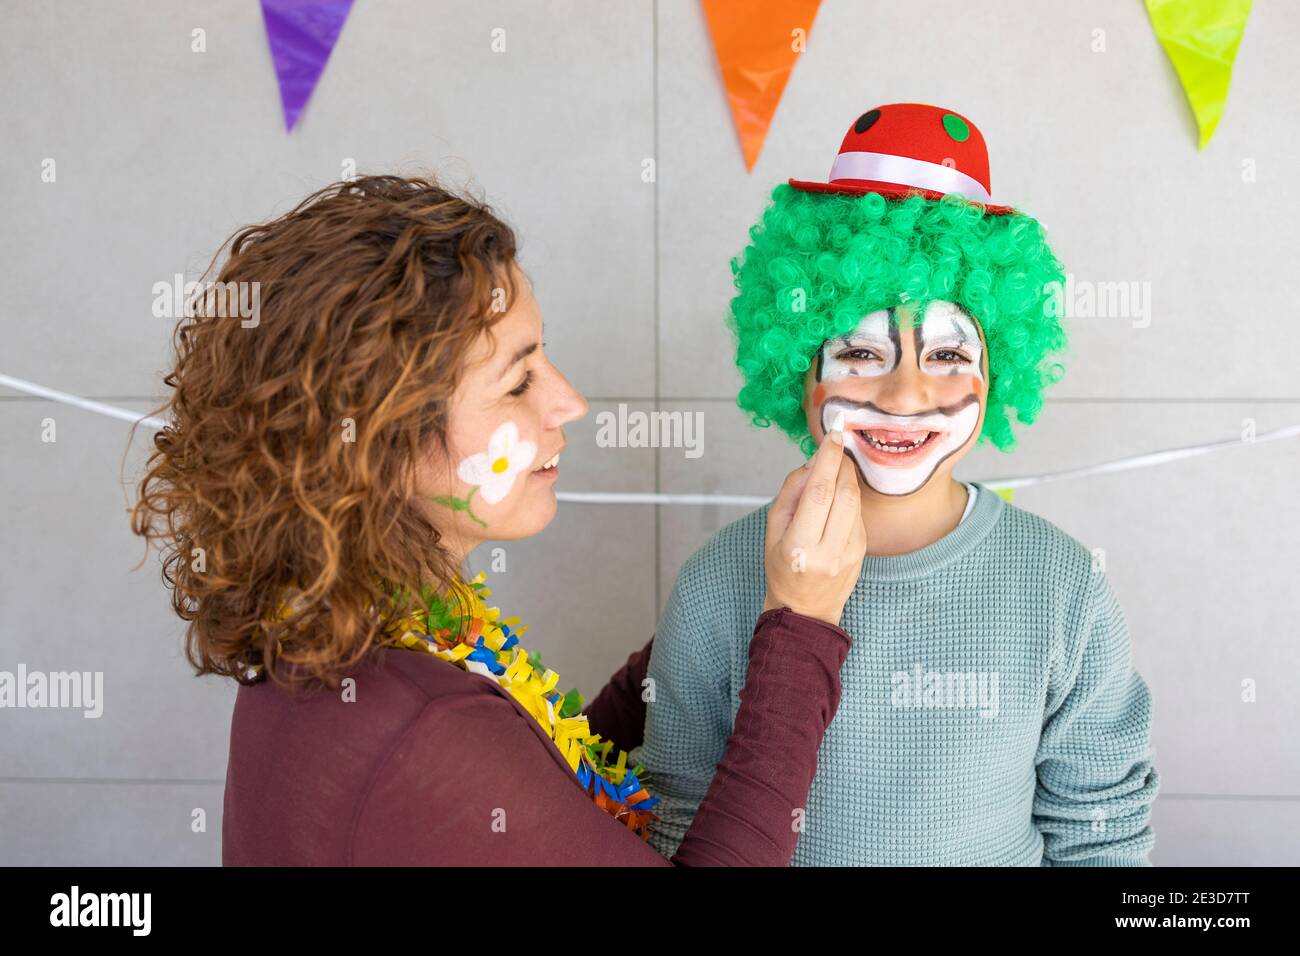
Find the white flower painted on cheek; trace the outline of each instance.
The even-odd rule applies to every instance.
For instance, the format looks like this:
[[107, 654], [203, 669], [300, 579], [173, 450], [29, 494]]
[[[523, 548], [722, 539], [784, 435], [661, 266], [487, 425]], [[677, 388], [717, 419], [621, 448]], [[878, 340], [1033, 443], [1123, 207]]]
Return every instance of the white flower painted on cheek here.
[[497, 503], [508, 494], [515, 481], [515, 477], [529, 467], [538, 451], [534, 442], [520, 440], [518, 428], [513, 422], [506, 422], [495, 430], [489, 440], [487, 452], [472, 455], [461, 462], [458, 468], [459, 478], [468, 484], [478, 487], [481, 498], [489, 504]]

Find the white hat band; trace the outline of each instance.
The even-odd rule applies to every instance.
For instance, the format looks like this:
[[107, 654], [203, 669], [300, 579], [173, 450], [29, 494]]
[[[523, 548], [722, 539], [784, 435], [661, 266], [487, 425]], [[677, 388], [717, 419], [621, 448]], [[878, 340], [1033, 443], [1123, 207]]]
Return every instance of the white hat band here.
[[953, 167], [907, 157], [871, 152], [854, 151], [840, 153], [833, 164], [829, 177], [830, 182], [847, 179], [885, 182], [943, 193], [955, 193], [987, 205], [991, 201], [989, 193], [980, 182]]

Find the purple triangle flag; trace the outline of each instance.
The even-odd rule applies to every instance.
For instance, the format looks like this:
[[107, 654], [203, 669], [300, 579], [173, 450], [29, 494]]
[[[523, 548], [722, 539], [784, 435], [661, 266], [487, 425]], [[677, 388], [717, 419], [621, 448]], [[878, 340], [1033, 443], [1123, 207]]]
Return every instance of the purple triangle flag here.
[[286, 130], [292, 130], [321, 75], [352, 6], [353, 0], [260, 0], [273, 62], [279, 85]]

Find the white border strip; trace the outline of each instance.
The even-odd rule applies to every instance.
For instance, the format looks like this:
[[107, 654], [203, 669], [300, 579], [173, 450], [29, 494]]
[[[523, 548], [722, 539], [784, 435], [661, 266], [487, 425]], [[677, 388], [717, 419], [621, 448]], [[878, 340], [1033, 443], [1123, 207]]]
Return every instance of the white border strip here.
[[955, 168], [909, 157], [862, 151], [851, 151], [838, 154], [831, 169], [829, 182], [847, 179], [885, 182], [943, 193], [954, 193], [991, 205], [990, 194], [979, 181]]
[[[1300, 423], [1256, 435], [1252, 440], [1230, 439], [1158, 451], [1072, 469], [1015, 478], [974, 479], [992, 490], [1021, 488], [1055, 481], [1135, 469], [1194, 457], [1229, 448], [1241, 447], [1300, 436]], [[758, 507], [768, 503], [774, 496], [708, 494], [566, 492], [557, 492], [557, 499], [568, 503], [631, 505], [637, 504], [748, 507]], [[83, 398], [0, 373], [0, 385], [32, 395], [154, 429], [163, 429], [167, 423], [162, 419], [139, 415], [127, 409]]]

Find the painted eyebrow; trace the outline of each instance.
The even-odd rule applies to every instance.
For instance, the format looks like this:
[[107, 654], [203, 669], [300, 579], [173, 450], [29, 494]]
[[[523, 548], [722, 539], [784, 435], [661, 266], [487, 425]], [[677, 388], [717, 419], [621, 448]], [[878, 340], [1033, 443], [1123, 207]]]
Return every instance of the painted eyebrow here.
[[849, 346], [856, 343], [885, 344], [892, 344], [892, 339], [887, 335], [881, 335], [870, 333], [852, 333], [829, 340], [828, 344], [835, 346]]

